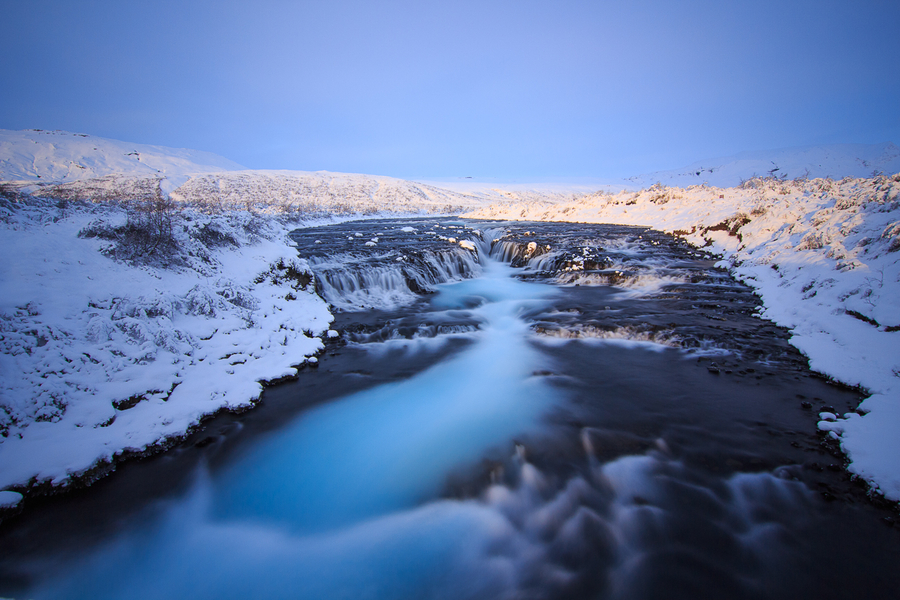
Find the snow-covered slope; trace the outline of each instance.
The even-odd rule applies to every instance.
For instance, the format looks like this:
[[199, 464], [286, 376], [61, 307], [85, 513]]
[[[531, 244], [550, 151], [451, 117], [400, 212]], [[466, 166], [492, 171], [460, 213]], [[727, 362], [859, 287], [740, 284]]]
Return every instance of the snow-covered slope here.
[[169, 249], [161, 255], [135, 235], [135, 218], [116, 204], [64, 204], [49, 200], [19, 198], [13, 203], [0, 196], [0, 251], [6, 259], [0, 265], [0, 442], [0, 489], [38, 484], [62, 485], [129, 452], [141, 452], [180, 436], [217, 410], [250, 407], [260, 396], [263, 381], [296, 374], [295, 366], [323, 348], [322, 335], [332, 318], [325, 303], [315, 293], [314, 279], [286, 235], [299, 222], [240, 213], [210, 216], [187, 210], [172, 215], [171, 237], [164, 240]]
[[486, 203], [484, 198], [393, 178], [364, 175], [320, 172], [243, 170], [192, 175], [174, 180], [158, 175], [111, 174], [101, 177], [54, 184], [15, 185], [20, 189], [42, 197], [93, 202], [141, 203], [167, 197], [183, 207], [191, 207], [210, 213], [239, 210], [251, 210], [262, 213], [292, 214], [304, 217], [334, 215], [363, 215], [377, 213], [457, 213]]
[[180, 149], [118, 141], [83, 134], [58, 131], [26, 130], [22, 131], [0, 130], [0, 180], [58, 183], [95, 178], [115, 174], [146, 177], [165, 177], [171, 179], [184, 179], [191, 174], [244, 169], [241, 165], [213, 153], [187, 149]]
[[590, 195], [572, 202], [506, 202], [464, 215], [476, 218], [611, 223], [649, 226], [685, 237], [688, 241], [722, 254], [724, 265], [758, 291], [766, 307], [763, 316], [793, 331], [791, 343], [809, 357], [811, 368], [844, 383], [866, 389], [871, 393], [855, 413], [838, 416], [822, 413], [820, 428], [839, 440], [851, 461], [849, 469], [891, 500], [900, 501], [900, 175], [865, 179], [781, 181], [756, 179], [738, 188], [691, 187], [686, 189], [657, 186], [641, 191]]
[[169, 196], [181, 204], [215, 212], [249, 209], [286, 214], [370, 214], [376, 212], [412, 212], [451, 213], [473, 208], [485, 200], [479, 195], [386, 177], [324, 172], [246, 170], [236, 163], [217, 155], [200, 151], [134, 144], [69, 132], [32, 130], [20, 131], [0, 130], [0, 181], [15, 182], [13, 187], [38, 196], [95, 202], [112, 201], [147, 201]]
[[482, 204], [484, 200], [472, 195], [388, 177], [327, 172], [271, 171], [248, 170], [195, 176], [172, 192], [171, 196], [174, 201], [209, 210], [239, 210], [248, 208], [286, 213], [321, 214], [372, 214], [376, 212], [415, 213], [421, 212], [440, 213], [456, 213]]
[[650, 173], [627, 178], [627, 182], [639, 189], [658, 184], [685, 187], [704, 183], [719, 187], [731, 187], [757, 176], [762, 177], [772, 176], [785, 179], [806, 178], [827, 178], [838, 179], [846, 177], [863, 178], [879, 173], [892, 174], [900, 171], [900, 148], [890, 142], [879, 144], [838, 144], [741, 153], [734, 156], [700, 161], [679, 169]]

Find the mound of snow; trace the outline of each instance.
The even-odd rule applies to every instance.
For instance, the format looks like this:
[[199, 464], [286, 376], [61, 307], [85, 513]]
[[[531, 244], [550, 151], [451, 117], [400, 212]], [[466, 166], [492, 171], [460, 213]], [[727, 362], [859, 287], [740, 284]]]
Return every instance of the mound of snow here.
[[83, 134], [58, 131], [26, 130], [22, 131], [0, 130], [0, 180], [51, 183], [63, 183], [101, 177], [114, 174], [144, 177], [158, 177], [184, 181], [192, 174], [244, 169], [241, 165], [216, 154], [196, 150], [180, 149], [118, 141]]

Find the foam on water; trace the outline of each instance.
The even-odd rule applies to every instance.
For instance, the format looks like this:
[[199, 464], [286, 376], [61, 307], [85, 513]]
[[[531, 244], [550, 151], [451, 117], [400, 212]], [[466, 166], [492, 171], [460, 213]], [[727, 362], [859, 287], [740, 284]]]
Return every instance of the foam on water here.
[[[585, 435], [586, 464], [568, 480], [555, 482], [518, 454], [511, 459], [512, 483], [491, 485], [479, 498], [468, 500], [435, 500], [325, 530], [305, 532], [249, 518], [222, 518], [218, 511], [218, 484], [202, 473], [189, 497], [167, 509], [161, 519], [127, 535], [72, 568], [69, 574], [33, 592], [36, 598], [298, 598], [439, 598], [588, 597], [659, 597], [668, 589], [678, 597], [690, 597], [697, 572], [715, 576], [703, 582], [714, 591], [767, 590], [766, 571], [760, 564], [776, 565], [798, 551], [787, 532], [805, 521], [812, 497], [802, 484], [769, 473], [737, 474], [723, 480], [703, 479], [666, 455], [665, 447], [600, 464], [594, 457], [589, 435]], [[692, 532], [684, 531], [684, 522], [691, 522]], [[691, 569], [678, 570], [687, 561]]]
[[[529, 326], [515, 315], [522, 304], [535, 301], [518, 297], [486, 304], [474, 310], [484, 323], [470, 349], [408, 380], [378, 387], [311, 410], [295, 423], [243, 459], [223, 480], [217, 493], [220, 515], [230, 518], [272, 519], [298, 531], [311, 532], [341, 526], [380, 514], [409, 507], [438, 493], [450, 468], [478, 460], [486, 450], [508, 442], [516, 435], [530, 428], [559, 395], [530, 373], [548, 367], [546, 359], [526, 342]], [[444, 286], [434, 302], [439, 305], [455, 306], [483, 297], [473, 280]], [[516, 296], [517, 290], [546, 287], [509, 280], [511, 287], [498, 286], [505, 298]]]

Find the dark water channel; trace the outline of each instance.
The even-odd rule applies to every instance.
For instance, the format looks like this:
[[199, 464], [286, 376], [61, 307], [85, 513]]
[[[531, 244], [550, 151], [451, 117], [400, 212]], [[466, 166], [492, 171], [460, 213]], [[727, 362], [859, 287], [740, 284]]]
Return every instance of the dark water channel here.
[[818, 411], [848, 412], [861, 398], [808, 371], [805, 359], [788, 344], [788, 333], [754, 316], [760, 303], [748, 288], [714, 267], [714, 260], [663, 234], [635, 227], [419, 219], [356, 222], [297, 231], [293, 236], [316, 273], [318, 290], [336, 309], [336, 331], [317, 367], [304, 370], [298, 380], [267, 389], [260, 407], [241, 415], [223, 415], [165, 455], [128, 465], [88, 489], [41, 502], [0, 530], [0, 596], [41, 598], [894, 598], [900, 588], [900, 536], [890, 509], [876, 506], [842, 469], [840, 456], [815, 432]]

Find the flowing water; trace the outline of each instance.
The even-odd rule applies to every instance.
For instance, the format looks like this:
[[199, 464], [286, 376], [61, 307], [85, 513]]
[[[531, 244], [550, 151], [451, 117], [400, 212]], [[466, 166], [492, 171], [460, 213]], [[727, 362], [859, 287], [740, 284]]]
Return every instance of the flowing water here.
[[893, 526], [893, 512], [873, 505], [843, 473], [834, 447], [815, 431], [818, 410], [850, 411], [861, 398], [808, 372], [804, 359], [787, 344], [788, 333], [754, 316], [760, 305], [751, 291], [714, 267], [712, 259], [663, 234], [632, 227], [421, 220], [359, 222], [297, 231], [293, 236], [315, 271], [318, 292], [336, 309], [340, 339], [331, 342], [317, 369], [306, 369], [296, 382], [270, 388], [254, 412], [218, 417], [178, 448], [140, 464], [127, 465], [112, 477], [62, 500], [50, 499], [0, 531], [0, 595], [40, 598], [790, 598], [891, 597], [900, 587], [900, 531]]

